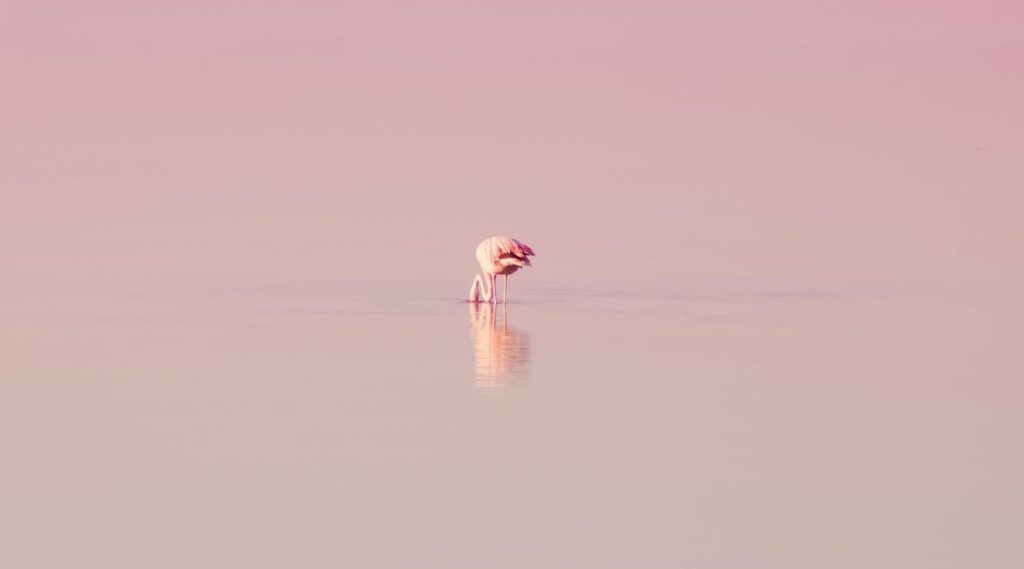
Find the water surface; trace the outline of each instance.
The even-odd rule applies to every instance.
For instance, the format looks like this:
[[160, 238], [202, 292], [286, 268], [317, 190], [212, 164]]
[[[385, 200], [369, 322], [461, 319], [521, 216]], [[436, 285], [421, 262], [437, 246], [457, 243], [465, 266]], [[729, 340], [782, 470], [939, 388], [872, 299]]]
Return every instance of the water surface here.
[[329, 283], [102, 292], [40, 291], [31, 302], [4, 305], [3, 418], [3, 553], [12, 567], [74, 566], [79, 559], [102, 560], [102, 566], [395, 567], [918, 567], [1003, 566], [1014, 554], [1022, 522], [1019, 396], [1019, 321], [985, 303], [917, 300], [884, 292], [736, 287], [727, 292], [685, 295], [616, 288], [515, 288], [509, 306], [469, 305], [450, 287], [393, 290]]

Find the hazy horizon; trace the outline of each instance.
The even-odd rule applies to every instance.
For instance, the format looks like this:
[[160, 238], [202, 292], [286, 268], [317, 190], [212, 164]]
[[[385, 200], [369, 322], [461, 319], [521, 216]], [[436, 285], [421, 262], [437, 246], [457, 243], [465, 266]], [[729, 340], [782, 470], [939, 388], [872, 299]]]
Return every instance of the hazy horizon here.
[[[1009, 567], [1022, 564], [1024, 464], [1014, 449], [1021, 429], [1024, 252], [1024, 4], [1005, 2], [520, 2], [516, 3], [319, 1], [51, 2], [0, 2], [0, 338], [0, 543], [0, 567], [645, 567]], [[513, 276], [508, 307], [467, 306], [476, 243], [497, 233], [515, 236], [537, 250], [534, 266]]]

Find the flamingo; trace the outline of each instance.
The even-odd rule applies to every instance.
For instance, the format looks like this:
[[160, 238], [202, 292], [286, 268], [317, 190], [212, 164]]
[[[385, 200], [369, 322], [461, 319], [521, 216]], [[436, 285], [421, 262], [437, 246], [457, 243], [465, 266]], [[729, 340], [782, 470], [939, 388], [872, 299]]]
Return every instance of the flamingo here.
[[483, 275], [475, 275], [469, 293], [469, 302], [497, 302], [496, 287], [496, 278], [498, 274], [505, 275], [503, 303], [507, 303], [508, 276], [531, 263], [528, 257], [534, 255], [534, 251], [527, 245], [515, 239], [505, 236], [495, 236], [484, 240], [476, 247], [476, 258], [481, 268]]

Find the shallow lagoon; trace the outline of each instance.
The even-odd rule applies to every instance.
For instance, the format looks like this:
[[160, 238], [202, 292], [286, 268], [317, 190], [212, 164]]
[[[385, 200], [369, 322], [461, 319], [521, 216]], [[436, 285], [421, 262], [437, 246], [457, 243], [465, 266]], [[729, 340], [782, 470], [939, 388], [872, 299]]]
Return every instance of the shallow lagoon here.
[[883, 293], [734, 287], [727, 292], [688, 295], [613, 288], [515, 288], [509, 306], [470, 305], [449, 285], [406, 290], [322, 283], [76, 293], [53, 290], [5, 307], [3, 525], [11, 567], [52, 567], [99, 559], [108, 567], [250, 566], [361, 567], [903, 567], [1006, 566], [1021, 526], [1020, 388], [1014, 345], [1020, 323], [987, 303], [917, 300]]

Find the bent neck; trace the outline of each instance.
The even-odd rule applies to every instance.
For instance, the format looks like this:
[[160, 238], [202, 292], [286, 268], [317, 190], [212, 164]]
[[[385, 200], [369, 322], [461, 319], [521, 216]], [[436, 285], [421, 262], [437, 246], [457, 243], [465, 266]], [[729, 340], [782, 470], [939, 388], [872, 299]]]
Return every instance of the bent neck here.
[[483, 274], [479, 274], [474, 277], [474, 281], [472, 285], [470, 296], [471, 301], [479, 300], [485, 302], [490, 302], [493, 298], [495, 288], [490, 275]]
[[486, 302], [490, 302], [492, 299], [495, 291], [495, 287], [493, 286], [493, 282], [490, 276], [486, 274], [481, 275], [481, 279], [482, 299]]

